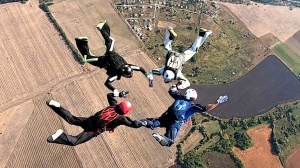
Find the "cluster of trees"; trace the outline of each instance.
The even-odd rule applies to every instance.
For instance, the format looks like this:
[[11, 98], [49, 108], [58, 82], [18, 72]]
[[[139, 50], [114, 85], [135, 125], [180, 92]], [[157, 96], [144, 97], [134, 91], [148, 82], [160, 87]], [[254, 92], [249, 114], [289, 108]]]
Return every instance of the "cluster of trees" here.
[[10, 3], [13, 2], [18, 2], [25, 3], [29, 0], [0, 0], [0, 4]]
[[235, 146], [241, 149], [242, 150], [244, 150], [252, 146], [253, 144], [252, 140], [251, 139], [248, 135], [247, 133], [243, 132], [236, 132], [234, 133], [234, 137], [236, 144], [235, 142]]

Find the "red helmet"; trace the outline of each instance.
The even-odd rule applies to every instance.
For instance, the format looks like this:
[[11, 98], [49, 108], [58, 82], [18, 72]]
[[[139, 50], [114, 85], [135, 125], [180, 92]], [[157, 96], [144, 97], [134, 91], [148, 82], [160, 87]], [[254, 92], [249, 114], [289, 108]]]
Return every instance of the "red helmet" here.
[[131, 110], [132, 108], [132, 104], [130, 102], [126, 101], [123, 101], [119, 104], [120, 108], [124, 114], [128, 114]]

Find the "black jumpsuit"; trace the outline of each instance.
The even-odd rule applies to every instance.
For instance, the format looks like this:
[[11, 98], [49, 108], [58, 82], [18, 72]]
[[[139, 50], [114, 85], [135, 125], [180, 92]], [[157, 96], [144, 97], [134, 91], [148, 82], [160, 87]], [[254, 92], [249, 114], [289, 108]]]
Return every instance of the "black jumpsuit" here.
[[[110, 29], [109, 24], [105, 23], [100, 31], [104, 39], [105, 43], [106, 51], [104, 55], [98, 57], [97, 56], [98, 60], [93, 62], [88, 62], [91, 64], [100, 68], [104, 68], [108, 71], [105, 73], [109, 76], [105, 82], [105, 86], [112, 91], [116, 89], [112, 86], [112, 82], [116, 80], [120, 80], [122, 76], [122, 72], [121, 70], [124, 65], [129, 65], [133, 71], [141, 71], [145, 76], [148, 72], [142, 67], [136, 65], [130, 64], [127, 63], [124, 58], [120, 56], [117, 52], [114, 51], [114, 41], [111, 37], [110, 34]], [[88, 45], [88, 41], [76, 39], [77, 48], [78, 48], [82, 55], [88, 55], [90, 54]]]
[[67, 110], [62, 107], [58, 108], [53, 106], [48, 106], [50, 107], [61, 117], [67, 122], [72, 125], [80, 126], [85, 130], [76, 136], [69, 135], [65, 133], [62, 133], [58, 138], [53, 141], [51, 137], [51, 135], [47, 140], [48, 142], [73, 146], [83, 143], [97, 136], [101, 133], [105, 131], [112, 131], [117, 127], [121, 125], [123, 125], [134, 128], [138, 128], [142, 126], [138, 124], [138, 121], [134, 121], [128, 117], [123, 115], [117, 115], [117, 117], [106, 125], [105, 127], [99, 127], [100, 118], [99, 115], [102, 111], [108, 108], [114, 108], [117, 104], [118, 106], [117, 100], [113, 97], [113, 93], [110, 93], [106, 95], [110, 106], [105, 108], [91, 116], [87, 118], [74, 116]]

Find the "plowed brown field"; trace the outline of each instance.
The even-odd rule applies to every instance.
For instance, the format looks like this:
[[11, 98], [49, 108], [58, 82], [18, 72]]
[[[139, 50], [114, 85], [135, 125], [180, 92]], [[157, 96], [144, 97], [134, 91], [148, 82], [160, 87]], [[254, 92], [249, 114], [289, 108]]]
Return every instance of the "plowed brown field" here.
[[226, 3], [221, 3], [228, 7], [247, 27], [252, 33], [258, 37], [262, 36], [266, 34], [271, 33], [276, 37], [282, 42], [284, 42], [295, 33], [300, 29], [300, 18], [299, 20], [300, 12], [300, 8], [295, 8], [292, 10], [285, 6], [279, 6], [265, 5], [257, 3], [251, 2], [251, 5], [238, 4]]
[[245, 166], [246, 167], [252, 168], [256, 167], [265, 168], [281, 168], [282, 166], [278, 156], [272, 154], [271, 151], [271, 146], [269, 142], [270, 137], [271, 133], [271, 129], [268, 125], [264, 125], [259, 127], [258, 127], [248, 130], [247, 132], [254, 143], [254, 146], [245, 150], [241, 150], [237, 148], [234, 147], [233, 150], [237, 156], [241, 159]]
[[[103, 84], [107, 77], [104, 71], [87, 64], [82, 67], [74, 58], [71, 52], [44, 13], [38, 6], [38, 1], [31, 0], [25, 4], [13, 3], [0, 5], [0, 46], [2, 53], [0, 60], [0, 72], [1, 76], [0, 93], [0, 167], [14, 168], [31, 167], [56, 167], [86, 167], [93, 168], [118, 167], [122, 168], [141, 167], [169, 167], [174, 164], [176, 156], [176, 147], [161, 147], [150, 135], [155, 131], [144, 128], [136, 129], [121, 127], [117, 128], [113, 134], [104, 133], [84, 144], [74, 147], [46, 143], [46, 138], [60, 128], [71, 134], [75, 135], [81, 132], [81, 128], [69, 125], [58, 117], [45, 103], [46, 99], [54, 98], [75, 115], [82, 116], [88, 116], [108, 105], [106, 95], [109, 91]], [[142, 66], [149, 70], [156, 66], [147, 55], [139, 49], [141, 45], [131, 33], [127, 26], [110, 5], [109, 1], [66, 1], [54, 2], [51, 8], [53, 14], [71, 41], [78, 36], [85, 35], [89, 37], [92, 51], [99, 55], [103, 52], [103, 40], [100, 33], [95, 28], [98, 22], [103, 19], [107, 19], [111, 27], [112, 36], [116, 39], [116, 49], [128, 62]], [[129, 116], [135, 119], [160, 116], [172, 101], [167, 93], [168, 85], [164, 84], [161, 78], [156, 78], [155, 88], [149, 88], [147, 79], [140, 73], [135, 73], [132, 79], [123, 79], [114, 83], [117, 88], [130, 90], [130, 94], [128, 98], [134, 105], [134, 110]], [[164, 133], [164, 129], [159, 129], [154, 132]], [[186, 132], [184, 127], [181, 132], [181, 136]]]
[[291, 155], [290, 155], [286, 161], [287, 168], [299, 168], [300, 166], [300, 161], [299, 163], [300, 157], [300, 151], [299, 149], [296, 151]]

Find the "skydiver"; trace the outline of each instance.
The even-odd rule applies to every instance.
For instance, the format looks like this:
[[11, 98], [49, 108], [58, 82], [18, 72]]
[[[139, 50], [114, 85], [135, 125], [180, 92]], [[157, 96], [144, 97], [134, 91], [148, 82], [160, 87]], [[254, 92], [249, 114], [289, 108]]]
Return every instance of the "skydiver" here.
[[210, 111], [217, 107], [218, 105], [227, 101], [229, 97], [225, 96], [220, 96], [216, 103], [212, 103], [205, 106], [199, 104], [195, 104], [193, 101], [197, 99], [197, 92], [193, 89], [187, 89], [184, 95], [183, 95], [178, 91], [177, 86], [174, 85], [169, 88], [169, 93], [171, 97], [175, 99], [174, 103], [158, 118], [148, 118], [140, 120], [140, 124], [148, 128], [154, 129], [158, 127], [165, 127], [167, 132], [163, 135], [159, 135], [158, 133], [153, 133], [152, 136], [161, 144], [159, 145], [170, 147], [174, 142], [177, 136], [182, 124], [188, 119], [196, 112], [201, 113]]
[[177, 85], [178, 89], [184, 89], [190, 86], [190, 83], [188, 79], [184, 77], [182, 73], [182, 69], [185, 62], [186, 62], [193, 57], [200, 47], [204, 42], [212, 33], [212, 31], [207, 29], [201, 28], [198, 36], [189, 49], [188, 49], [182, 53], [177, 52], [172, 50], [172, 42], [177, 36], [177, 35], [172, 27], [167, 27], [166, 32], [164, 43], [164, 55], [166, 56], [165, 65], [160, 68], [151, 70], [150, 73], [157, 75], [163, 75], [164, 81], [165, 83], [169, 83], [173, 80], [177, 80], [178, 81]]
[[[97, 112], [93, 115], [87, 118], [83, 117], [78, 117], [74, 116], [66, 109], [62, 107], [60, 103], [54, 100], [48, 100], [46, 103], [49, 107], [67, 122], [72, 125], [79, 126], [83, 128], [83, 132], [75, 136], [69, 135], [65, 133], [62, 129], [58, 129], [55, 134], [52, 135], [47, 138], [47, 142], [52, 143], [62, 144], [64, 145], [75, 146], [80, 144], [86, 142], [91, 139], [106, 131], [113, 132], [116, 127], [123, 125], [134, 128], [138, 128], [142, 126], [143, 123], [139, 121], [134, 121], [130, 118], [124, 115], [129, 113], [132, 109], [132, 104], [127, 101], [123, 101], [118, 104], [116, 99], [113, 97], [117, 97], [112, 93], [108, 93], [107, 97], [109, 104], [109, 106]], [[121, 94], [125, 95], [123, 90], [118, 97], [123, 97]]]
[[[139, 71], [143, 73], [147, 78], [149, 81], [149, 87], [153, 87], [153, 77], [151, 73], [147, 73], [145, 69], [136, 65], [130, 64], [127, 63], [118, 53], [114, 51], [114, 41], [115, 41], [110, 35], [110, 28], [106, 21], [107, 20], [100, 22], [97, 26], [97, 28], [101, 33], [105, 41], [106, 53], [102, 56], [94, 56], [89, 49], [88, 42], [88, 38], [86, 37], [79, 37], [75, 38], [76, 43], [77, 47], [84, 58], [84, 61], [89, 63], [100, 68], [104, 68], [108, 71], [105, 73], [109, 76], [105, 82], [105, 86], [109, 89], [114, 92], [115, 96], [119, 94], [119, 92], [116, 88], [112, 86], [112, 82], [116, 80], [120, 80], [121, 78], [122, 77], [131, 78], [133, 74], [133, 71]], [[128, 95], [124, 95], [125, 98]]]

